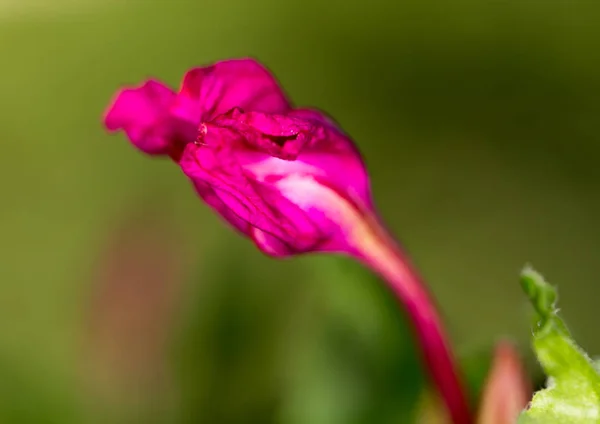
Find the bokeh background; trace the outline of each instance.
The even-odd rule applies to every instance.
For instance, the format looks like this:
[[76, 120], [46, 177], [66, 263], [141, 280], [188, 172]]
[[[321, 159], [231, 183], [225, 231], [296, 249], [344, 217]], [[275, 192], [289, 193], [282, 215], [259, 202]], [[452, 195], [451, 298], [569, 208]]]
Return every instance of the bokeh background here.
[[265, 257], [221, 222], [196, 196], [181, 172], [168, 161], [148, 159], [133, 149], [122, 136], [108, 136], [100, 123], [103, 112], [117, 88], [154, 76], [176, 87], [186, 69], [230, 57], [255, 56], [271, 68], [296, 103], [326, 109], [352, 135], [366, 157], [379, 210], [422, 271], [439, 304], [471, 384], [474, 402], [494, 343], [503, 335], [516, 340], [535, 377], [535, 362], [529, 353], [530, 313], [518, 284], [519, 269], [530, 262], [560, 288], [562, 312], [579, 342], [591, 353], [600, 353], [596, 324], [600, 269], [600, 166], [599, 104], [600, 100], [600, 2], [589, 0], [522, 1], [346, 0], [187, 0], [0, 0], [0, 423], [230, 423], [335, 424], [412, 422], [425, 384], [406, 321], [378, 279], [344, 258], [310, 256], [280, 262]]

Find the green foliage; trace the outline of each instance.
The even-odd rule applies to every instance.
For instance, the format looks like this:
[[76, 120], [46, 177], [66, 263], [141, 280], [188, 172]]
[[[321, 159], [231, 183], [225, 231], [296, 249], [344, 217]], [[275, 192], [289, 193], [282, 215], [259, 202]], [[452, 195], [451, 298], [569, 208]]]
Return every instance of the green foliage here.
[[538, 423], [572, 423], [570, 424], [600, 422], [600, 376], [594, 364], [573, 340], [562, 319], [558, 316], [556, 306], [557, 295], [556, 289], [548, 284], [541, 275], [528, 267], [523, 273], [521, 279], [522, 285], [537, 313], [537, 322], [533, 332], [533, 346], [539, 361], [548, 377], [547, 387], [535, 394], [527, 411], [523, 412], [519, 420], [519, 424]]

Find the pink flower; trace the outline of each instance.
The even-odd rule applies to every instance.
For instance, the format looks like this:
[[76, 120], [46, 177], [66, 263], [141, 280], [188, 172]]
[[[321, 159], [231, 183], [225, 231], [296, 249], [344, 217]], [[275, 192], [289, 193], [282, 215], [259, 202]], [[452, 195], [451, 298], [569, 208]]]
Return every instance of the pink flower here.
[[153, 79], [139, 87], [121, 90], [106, 114], [105, 123], [109, 130], [123, 130], [137, 148], [148, 154], [170, 156], [191, 180], [200, 196], [228, 222], [255, 242], [262, 251], [274, 257], [315, 251], [341, 252], [359, 259], [385, 278], [394, 294], [407, 311], [413, 323], [425, 362], [456, 424], [470, 424], [471, 416], [453, 356], [432, 301], [404, 254], [387, 234], [374, 213], [367, 172], [359, 153], [348, 136], [324, 113], [312, 109], [294, 108], [270, 73], [253, 59], [222, 61], [208, 67], [192, 69], [185, 76], [178, 93]]
[[[251, 238], [264, 253], [277, 256], [313, 251], [347, 251], [351, 248], [337, 220], [336, 211], [329, 208], [324, 197], [334, 192], [357, 207], [370, 207], [371, 202], [367, 175], [359, 154], [351, 141], [332, 120], [319, 111], [293, 108], [270, 73], [253, 59], [221, 61], [209, 67], [193, 69], [186, 74], [180, 91], [176, 93], [157, 81], [148, 81], [140, 87], [121, 91], [106, 115], [105, 124], [111, 130], [124, 130], [134, 145], [148, 154], [171, 156], [191, 180], [200, 196], [233, 226]], [[319, 197], [311, 198], [306, 196], [306, 186], [323, 191]]]

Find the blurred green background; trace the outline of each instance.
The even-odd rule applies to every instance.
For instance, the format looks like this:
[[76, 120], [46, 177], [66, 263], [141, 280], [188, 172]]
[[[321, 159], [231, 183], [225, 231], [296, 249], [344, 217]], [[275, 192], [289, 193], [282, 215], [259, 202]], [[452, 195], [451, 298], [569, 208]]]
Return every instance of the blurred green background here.
[[600, 3], [596, 1], [443, 1], [195, 0], [0, 0], [0, 218], [0, 423], [236, 423], [335, 424], [412, 422], [415, 403], [424, 383], [403, 313], [397, 310], [380, 281], [359, 266], [341, 258], [313, 256], [281, 261], [267, 258], [232, 231], [198, 199], [180, 171], [168, 161], [152, 160], [136, 152], [122, 136], [107, 136], [101, 124], [101, 116], [117, 88], [154, 76], [177, 88], [186, 69], [230, 57], [255, 56], [270, 67], [296, 103], [328, 110], [353, 137], [366, 157], [379, 210], [423, 272], [439, 304], [452, 337], [477, 391], [492, 344], [503, 335], [518, 341], [524, 355], [529, 355], [529, 311], [518, 284], [518, 272], [529, 261], [560, 288], [562, 310], [577, 340], [591, 353], [600, 353], [600, 338], [595, 329], [600, 277], [600, 166], [599, 106], [600, 102]]

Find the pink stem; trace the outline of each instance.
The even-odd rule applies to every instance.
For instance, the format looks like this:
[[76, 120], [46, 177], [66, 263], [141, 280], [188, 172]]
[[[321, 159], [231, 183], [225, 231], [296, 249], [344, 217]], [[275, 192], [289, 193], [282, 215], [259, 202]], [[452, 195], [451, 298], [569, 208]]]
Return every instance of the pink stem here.
[[410, 264], [406, 256], [377, 221], [369, 220], [369, 236], [363, 238], [363, 242], [356, 246], [358, 251], [356, 256], [384, 278], [401, 306], [407, 310], [411, 322], [427, 369], [443, 400], [454, 424], [472, 424], [472, 416], [457, 364], [446, 336], [442, 323], [432, 299], [416, 271]]

